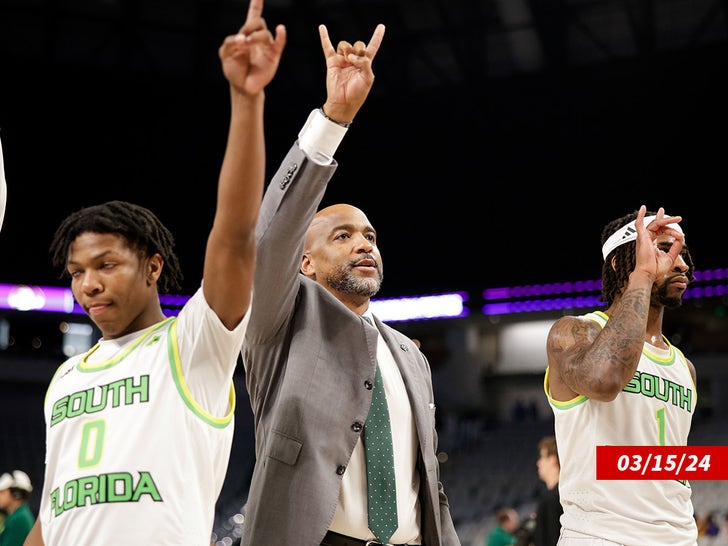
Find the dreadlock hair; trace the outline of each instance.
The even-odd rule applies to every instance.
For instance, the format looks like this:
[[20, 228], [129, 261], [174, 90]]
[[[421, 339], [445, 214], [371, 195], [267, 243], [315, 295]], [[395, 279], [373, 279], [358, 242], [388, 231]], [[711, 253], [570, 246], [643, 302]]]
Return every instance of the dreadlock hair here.
[[[616, 247], [606, 258], [602, 266], [602, 287], [601, 298], [609, 307], [627, 284], [630, 273], [634, 270], [636, 260], [635, 251], [637, 242], [631, 241]], [[601, 235], [601, 241], [602, 247], [607, 239], [620, 228], [637, 218], [638, 210], [609, 222], [604, 228]], [[683, 259], [689, 268], [686, 275], [690, 283], [694, 280], [694, 264], [688, 249], [684, 246], [682, 254]], [[658, 214], [652, 211], [647, 211], [645, 217]], [[614, 267], [612, 267], [612, 258], [614, 258]]]
[[98, 205], [83, 208], [69, 215], [57, 228], [50, 247], [50, 252], [53, 266], [62, 269], [60, 277], [69, 276], [66, 267], [70, 248], [76, 238], [86, 232], [105, 234], [116, 234], [125, 238], [130, 248], [136, 251], [140, 260], [158, 253], [165, 260], [158, 282], [158, 292], [165, 293], [180, 289], [183, 277], [178, 259], [174, 252], [174, 239], [171, 233], [151, 211], [141, 206], [119, 200], [115, 200]]

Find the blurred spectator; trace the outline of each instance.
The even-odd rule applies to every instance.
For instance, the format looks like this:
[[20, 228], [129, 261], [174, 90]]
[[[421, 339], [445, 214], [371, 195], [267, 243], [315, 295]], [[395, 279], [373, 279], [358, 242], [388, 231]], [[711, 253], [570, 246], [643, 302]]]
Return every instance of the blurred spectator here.
[[539, 498], [536, 515], [536, 523], [534, 533], [534, 546], [556, 546], [561, 530], [560, 518], [563, 512], [560, 500], [558, 485], [560, 474], [560, 463], [555, 436], [546, 436], [538, 443], [539, 453], [539, 458], [536, 463], [540, 480], [544, 482], [546, 488]]
[[514, 534], [515, 538], [514, 546], [535, 546], [534, 537], [536, 522], [536, 512], [531, 512], [526, 519], [521, 518], [521, 522]]
[[515, 533], [519, 526], [520, 520], [518, 513], [512, 508], [506, 507], [498, 510], [496, 514], [496, 520], [497, 526], [488, 534], [485, 546], [511, 546], [515, 544]]
[[7, 514], [4, 522], [4, 526], [0, 531], [0, 546], [22, 546], [27, 536], [34, 524], [35, 518], [28, 505], [28, 497], [33, 489], [31, 481], [26, 473], [20, 470], [15, 470], [11, 473], [5, 473], [0, 476], [0, 508]]
[[720, 546], [720, 534], [721, 530], [717, 521], [716, 520], [716, 516], [713, 512], [709, 513], [699, 514], [696, 519], [698, 530], [698, 546]]
[[719, 546], [728, 546], [728, 511], [721, 518], [721, 530], [719, 534], [719, 540], [718, 542]]

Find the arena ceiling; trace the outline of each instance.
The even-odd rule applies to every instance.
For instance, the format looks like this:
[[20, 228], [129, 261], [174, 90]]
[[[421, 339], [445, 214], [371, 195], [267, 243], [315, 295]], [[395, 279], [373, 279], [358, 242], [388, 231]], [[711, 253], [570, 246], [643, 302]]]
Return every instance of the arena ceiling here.
[[[263, 12], [270, 26], [285, 23], [290, 36], [286, 62], [316, 69], [321, 64], [316, 25], [326, 23], [333, 38], [368, 38], [377, 22], [385, 23], [388, 29], [383, 54], [387, 61], [382, 77], [387, 86], [410, 92], [483, 84], [487, 80], [546, 71], [561, 71], [596, 63], [698, 50], [726, 43], [728, 2], [715, 0], [335, 0], [267, 0]], [[97, 66], [136, 74], [171, 75], [199, 78], [219, 76], [215, 52], [222, 36], [232, 32], [244, 19], [247, 3], [239, 0], [4, 0], [0, 5], [0, 41], [3, 59], [12, 63], [35, 62], [65, 66]], [[308, 84], [318, 88], [319, 78], [313, 78]]]

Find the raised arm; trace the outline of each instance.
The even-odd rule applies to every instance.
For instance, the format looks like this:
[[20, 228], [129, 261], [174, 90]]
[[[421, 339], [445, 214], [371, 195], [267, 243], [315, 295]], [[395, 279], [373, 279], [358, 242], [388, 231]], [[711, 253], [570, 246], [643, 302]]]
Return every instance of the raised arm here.
[[286, 31], [283, 25], [277, 25], [274, 37], [268, 29], [262, 16], [263, 0], [251, 0], [246, 21], [237, 34], [227, 37], [218, 50], [223, 72], [229, 83], [231, 106], [231, 114], [227, 144], [218, 183], [217, 207], [212, 229], [208, 238], [204, 266], [203, 287], [206, 301], [230, 330], [236, 326], [247, 312], [250, 302], [256, 256], [255, 229], [261, 203], [265, 178], [265, 148], [263, 123], [264, 89], [276, 72], [286, 41]]
[[272, 178], [265, 195], [257, 227], [258, 237], [257, 271], [255, 282], [255, 293], [260, 296], [254, 304], [246, 336], [259, 342], [277, 332], [295, 304], [305, 237], [307, 230], [338, 164], [333, 157], [348, 130], [340, 126], [346, 122], [352, 121], [366, 99], [374, 82], [372, 62], [382, 42], [385, 26], [378, 24], [367, 46], [360, 40], [353, 45], [346, 41], [339, 42], [339, 49], [334, 49], [325, 26], [321, 24], [318, 29], [326, 65], [325, 87], [327, 96], [323, 108], [330, 120], [321, 113], [321, 103], [315, 105], [296, 142], [291, 148]]
[[[557, 400], [566, 401], [579, 394], [601, 401], [612, 401], [632, 378], [637, 368], [645, 341], [653, 287], [656, 279], [671, 269], [683, 248], [684, 235], [669, 226], [682, 221], [680, 216], [667, 217], [661, 207], [655, 218], [646, 227], [644, 223], [646, 209], [642, 205], [635, 221], [635, 228], [637, 233], [635, 266], [624, 289], [609, 310], [609, 320], [603, 329], [596, 323], [583, 317], [562, 317], [552, 327], [547, 338], [547, 354], [549, 370], [549, 388], [551, 396]], [[654, 242], [660, 234], [674, 236], [674, 242], [666, 250]]]

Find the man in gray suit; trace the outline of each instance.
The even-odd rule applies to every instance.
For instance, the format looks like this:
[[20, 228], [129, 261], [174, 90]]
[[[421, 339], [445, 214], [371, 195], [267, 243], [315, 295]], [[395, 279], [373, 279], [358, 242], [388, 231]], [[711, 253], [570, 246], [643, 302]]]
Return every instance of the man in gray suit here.
[[[340, 41], [335, 51], [325, 26], [318, 27], [327, 68], [327, 99], [322, 109], [315, 109], [266, 190], [257, 227], [258, 250], [252, 302], [243, 350], [246, 380], [255, 422], [257, 459], [247, 501], [242, 543], [246, 546], [361, 546], [380, 543], [437, 546], [460, 546], [440, 479], [435, 424], [435, 407], [429, 363], [413, 341], [373, 317], [369, 304], [382, 282], [382, 264], [374, 228], [360, 209], [340, 203], [316, 212], [337, 165], [332, 156], [373, 85], [372, 63], [384, 35], [384, 25], [378, 25], [369, 43]], [[368, 524], [367, 475], [362, 434], [371, 406], [377, 363], [380, 370], [391, 418], [396, 484], [396, 528], [390, 538], [376, 539]]]

